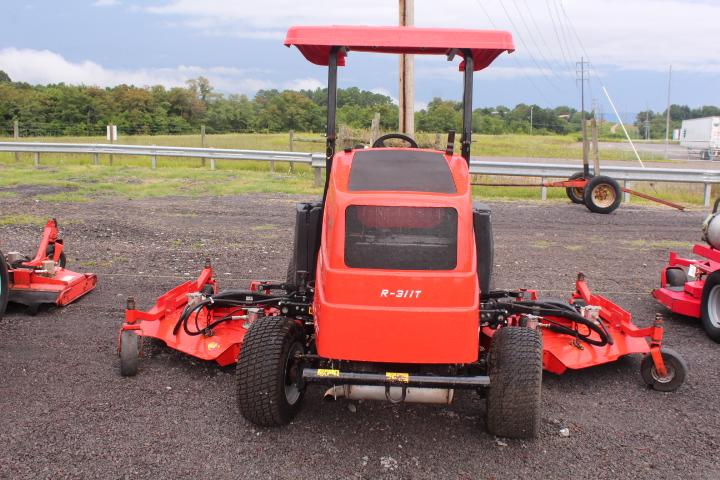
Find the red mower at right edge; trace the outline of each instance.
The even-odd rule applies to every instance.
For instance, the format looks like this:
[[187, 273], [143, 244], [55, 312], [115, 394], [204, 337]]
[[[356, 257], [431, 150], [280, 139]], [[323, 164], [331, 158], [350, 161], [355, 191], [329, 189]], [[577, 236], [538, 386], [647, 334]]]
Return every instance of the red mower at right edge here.
[[712, 213], [704, 220], [702, 228], [702, 238], [708, 245], [695, 244], [692, 253], [703, 258], [695, 259], [682, 258], [675, 252], [671, 252], [668, 263], [661, 272], [661, 288], [653, 290], [652, 296], [674, 313], [699, 319], [707, 335], [716, 342], [720, 343], [720, 216], [718, 209], [720, 198], [715, 201]]

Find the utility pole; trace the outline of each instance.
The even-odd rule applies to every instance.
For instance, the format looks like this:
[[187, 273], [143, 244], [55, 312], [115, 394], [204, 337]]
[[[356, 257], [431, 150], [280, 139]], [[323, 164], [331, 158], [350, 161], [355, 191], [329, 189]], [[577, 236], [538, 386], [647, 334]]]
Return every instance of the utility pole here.
[[531, 136], [532, 135], [533, 125], [533, 111], [534, 105], [531, 105], [530, 108], [530, 128], [529, 132]]
[[667, 99], [666, 122], [665, 147], [665, 158], [668, 159], [669, 157], [669, 133], [671, 116], [670, 112], [671, 108], [671, 86], [672, 68], [671, 64], [669, 68], [668, 80]]
[[[399, 77], [399, 131], [408, 135], [414, 136], [414, 55], [400, 54]], [[414, 26], [414, 0], [399, 0], [399, 26]]]
[[576, 76], [578, 74], [581, 87], [581, 120], [583, 143], [583, 170], [585, 177], [589, 177], [589, 150], [587, 130], [587, 123], [585, 118], [584, 99], [584, 85], [587, 80], [585, 77], [585, 66], [590, 64], [585, 62], [583, 57], [581, 57], [581, 61], [576, 63]]

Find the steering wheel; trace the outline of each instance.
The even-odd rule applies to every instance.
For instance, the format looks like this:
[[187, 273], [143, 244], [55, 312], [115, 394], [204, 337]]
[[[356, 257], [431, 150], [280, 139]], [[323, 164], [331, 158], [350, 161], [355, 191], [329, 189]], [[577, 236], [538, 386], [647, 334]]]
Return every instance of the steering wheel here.
[[384, 141], [391, 139], [397, 139], [402, 140], [406, 142], [410, 145], [410, 148], [419, 148], [417, 142], [411, 137], [407, 135], [399, 133], [390, 133], [382, 136], [376, 139], [372, 145], [372, 148], [381, 148], [386, 147]]

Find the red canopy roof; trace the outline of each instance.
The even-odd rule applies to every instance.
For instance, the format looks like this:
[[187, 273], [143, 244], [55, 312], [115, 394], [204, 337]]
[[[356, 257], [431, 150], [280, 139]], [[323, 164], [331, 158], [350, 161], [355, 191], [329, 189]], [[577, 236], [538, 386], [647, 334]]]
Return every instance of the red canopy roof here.
[[[297, 26], [289, 28], [285, 42], [285, 46], [295, 45], [310, 62], [319, 65], [328, 65], [330, 49], [335, 46], [345, 47], [350, 51], [359, 51], [400, 54], [425, 54], [446, 55], [453, 49], [471, 49], [474, 61], [474, 70], [485, 69], [501, 53], [514, 51], [514, 44], [511, 34], [505, 31], [406, 27], [342, 26]], [[337, 65], [345, 65], [345, 55], [341, 55]]]

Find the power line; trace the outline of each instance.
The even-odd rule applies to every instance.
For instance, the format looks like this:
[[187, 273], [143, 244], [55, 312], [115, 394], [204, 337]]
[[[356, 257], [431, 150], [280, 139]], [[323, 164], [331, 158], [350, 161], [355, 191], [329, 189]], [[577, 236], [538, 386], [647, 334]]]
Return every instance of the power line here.
[[[550, 48], [550, 42], [548, 42], [542, 29], [538, 24], [536, 18], [535, 20], [535, 15], [526, 0], [524, 0], [525, 5], [525, 9], [530, 16], [530, 20], [535, 27], [535, 31], [536, 29], [542, 41], [544, 49], [549, 52]], [[550, 54], [550, 59], [552, 64], [560, 66], [559, 70], [564, 71], [564, 69], [561, 62], [553, 58], [552, 54]], [[556, 74], [555, 76], [559, 78], [561, 81], [566, 80]], [[515, 7], [517, 10], [517, 3], [513, 0], [513, 3], [515, 3]], [[525, 23], [521, 13], [520, 19]], [[544, 54], [542, 58], [545, 58]], [[555, 71], [553, 68], [553, 74]], [[527, 27], [527, 23], [525, 26]]]
[[523, 39], [523, 37], [519, 34], [520, 30], [512, 19], [512, 17], [503, 3], [502, 0], [498, 0], [506, 16], [510, 22], [513, 28], [517, 33], [518, 39], [526, 50], [527, 53], [530, 58], [544, 78], [556, 89], [561, 90], [552, 80], [545, 72], [543, 67], [541, 67], [539, 63], [532, 53], [532, 52]]
[[546, 0], [546, 5], [548, 12], [548, 14], [551, 20], [557, 42], [561, 52], [563, 59], [570, 71], [572, 71], [572, 63], [569, 56], [568, 56], [564, 45], [561, 40], [559, 31], [554, 17], [552, 13], [552, 9], [550, 5], [550, 0]]
[[[516, 0], [512, 0], [514, 6], [518, 13], [522, 23], [525, 27], [531, 42], [533, 43], [539, 55], [555, 77], [563, 83], [563, 79], [557, 73], [551, 61], [548, 61], [544, 54], [539, 42], [537, 42], [535, 37], [532, 32]], [[526, 5], [526, 9], [530, 16], [539, 34], [544, 46], [548, 45], [547, 44], [541, 29], [538, 27], [531, 9]]]
[[[519, 70], [521, 76], [528, 81], [539, 94], [545, 102], [549, 104], [548, 100], [544, 93], [538, 86], [530, 76], [526, 75], [523, 71], [523, 67], [520, 63], [516, 56], [510, 55], [513, 60], [517, 66]], [[489, 14], [480, 0], [475, 0], [478, 5], [483, 11], [485, 15], [494, 29], [498, 30], [499, 29], [492, 18]]]

